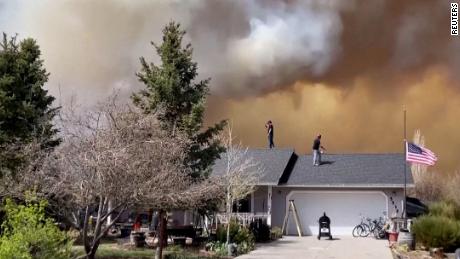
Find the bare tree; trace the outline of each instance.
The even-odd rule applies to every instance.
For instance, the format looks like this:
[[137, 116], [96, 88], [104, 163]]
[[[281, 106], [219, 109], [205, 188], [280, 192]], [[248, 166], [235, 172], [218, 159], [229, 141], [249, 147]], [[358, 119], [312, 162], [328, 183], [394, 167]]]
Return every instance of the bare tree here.
[[444, 198], [453, 202], [459, 207], [460, 207], [460, 187], [459, 189], [460, 183], [460, 171], [457, 170], [452, 173], [447, 177], [443, 177], [446, 179], [445, 187], [443, 189], [443, 194]]
[[[427, 171], [427, 167], [426, 165], [418, 164], [415, 163], [411, 165], [411, 170], [414, 180], [415, 184], [416, 183], [423, 180], [420, 178], [423, 178]], [[416, 145], [423, 147], [425, 146], [425, 139], [423, 135], [421, 134], [420, 129], [417, 129], [414, 134], [413, 141]]]
[[[411, 170], [414, 181], [415, 187], [411, 191], [411, 193], [420, 199], [426, 202], [431, 202], [440, 200], [442, 197], [443, 187], [445, 183], [445, 180], [439, 176], [439, 172], [428, 171], [426, 165], [418, 164], [411, 164]], [[416, 145], [423, 147], [425, 146], [425, 138], [421, 133], [419, 129], [417, 129], [414, 134], [413, 141]]]
[[223, 133], [222, 140], [226, 149], [226, 152], [221, 159], [224, 161], [224, 168], [225, 172], [219, 172], [218, 175], [223, 175], [223, 184], [225, 188], [225, 205], [228, 222], [227, 227], [227, 244], [229, 243], [230, 235], [230, 225], [233, 203], [246, 197], [254, 191], [263, 173], [263, 170], [259, 163], [252, 158], [248, 153], [248, 148], [243, 148], [241, 144], [235, 144], [232, 132], [231, 126], [228, 126], [226, 132]]
[[[40, 170], [30, 174], [25, 185], [34, 186], [54, 199], [59, 200], [63, 208], [70, 208], [71, 213], [67, 214], [80, 230], [87, 258], [94, 258], [101, 240], [123, 212], [130, 208], [157, 208], [163, 216], [168, 209], [186, 209], [200, 207], [207, 200], [219, 196], [222, 188], [211, 179], [198, 181], [191, 178], [189, 169], [184, 162], [188, 140], [178, 132], [173, 136], [160, 127], [155, 115], [148, 115], [137, 109], [126, 105], [122, 106], [116, 103], [116, 98], [112, 98], [92, 112], [79, 116], [72, 114], [65, 116], [63, 126], [63, 143], [49, 155]], [[96, 213], [95, 224], [91, 234], [88, 223], [92, 212]], [[157, 255], [161, 259], [162, 247], [165, 233], [161, 233]], [[112, 217], [112, 222], [107, 224], [108, 217]]]

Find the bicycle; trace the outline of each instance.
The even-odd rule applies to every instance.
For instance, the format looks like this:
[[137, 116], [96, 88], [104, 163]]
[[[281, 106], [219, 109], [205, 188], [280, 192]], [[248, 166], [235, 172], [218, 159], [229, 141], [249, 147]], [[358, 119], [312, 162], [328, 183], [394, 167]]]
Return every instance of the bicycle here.
[[378, 220], [376, 219], [372, 220], [369, 218], [367, 218], [369, 229], [369, 233], [373, 233], [377, 228], [382, 228], [384, 224], [382, 216], [381, 218], [380, 216]]
[[379, 217], [379, 219], [364, 218], [365, 217], [361, 216], [361, 222], [353, 229], [352, 234], [355, 237], [365, 237], [370, 236], [368, 235], [372, 233], [376, 238], [383, 238], [382, 236], [386, 234], [384, 230], [384, 222], [382, 217]]
[[365, 219], [362, 215], [361, 217], [361, 221], [357, 226], [356, 225], [352, 231], [352, 232], [353, 237], [366, 237], [369, 235], [370, 231], [369, 232], [370, 227], [365, 223]]
[[387, 229], [387, 225], [384, 221], [382, 217], [380, 217], [378, 222], [377, 222], [375, 227], [373, 231], [373, 234], [376, 239], [381, 239], [386, 238], [387, 234], [386, 229]]

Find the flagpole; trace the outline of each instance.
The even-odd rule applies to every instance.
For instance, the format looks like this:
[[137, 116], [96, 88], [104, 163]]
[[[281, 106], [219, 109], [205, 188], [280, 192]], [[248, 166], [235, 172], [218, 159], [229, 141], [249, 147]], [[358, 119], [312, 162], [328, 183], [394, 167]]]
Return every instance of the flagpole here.
[[407, 215], [406, 207], [407, 199], [407, 160], [406, 162], [407, 154], [407, 146], [406, 127], [406, 109], [404, 106], [404, 198], [403, 217], [406, 221]]

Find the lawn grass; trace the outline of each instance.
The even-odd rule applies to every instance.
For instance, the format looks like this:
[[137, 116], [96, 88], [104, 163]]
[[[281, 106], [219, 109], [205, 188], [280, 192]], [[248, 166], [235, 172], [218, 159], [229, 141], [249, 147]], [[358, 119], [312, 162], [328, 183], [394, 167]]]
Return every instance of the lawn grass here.
[[[154, 258], [154, 250], [146, 248], [137, 248], [129, 249], [123, 248], [116, 244], [101, 244], [96, 253], [96, 258], [107, 259], [132, 259], [136, 258], [143, 259], [149, 259]], [[84, 250], [83, 246], [73, 246], [73, 252], [77, 255], [84, 255]]]

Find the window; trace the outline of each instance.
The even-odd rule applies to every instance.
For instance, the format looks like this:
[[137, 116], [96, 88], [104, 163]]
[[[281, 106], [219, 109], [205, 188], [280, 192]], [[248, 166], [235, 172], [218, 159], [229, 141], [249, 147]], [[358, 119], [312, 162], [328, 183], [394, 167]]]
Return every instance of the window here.
[[233, 212], [238, 212], [247, 213], [251, 212], [251, 197], [250, 195], [245, 198], [238, 201], [233, 204]]

